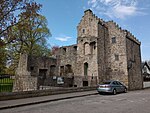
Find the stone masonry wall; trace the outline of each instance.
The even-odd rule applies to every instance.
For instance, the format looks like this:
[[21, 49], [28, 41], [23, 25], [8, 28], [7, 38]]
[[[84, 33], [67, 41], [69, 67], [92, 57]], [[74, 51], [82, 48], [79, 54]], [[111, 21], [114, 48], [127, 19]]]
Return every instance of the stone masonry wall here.
[[[57, 67], [57, 62], [55, 58], [43, 57], [45, 56], [41, 57], [29, 56], [28, 65], [28, 71], [30, 71], [32, 76], [38, 76], [39, 72], [39, 69], [46, 69], [47, 71], [46, 75], [48, 76], [46, 77], [50, 76], [51, 66], [56, 66], [56, 69]], [[58, 69], [52, 70], [54, 71], [54, 75], [57, 75], [57, 71], [55, 71]], [[53, 76], [52, 74], [51, 76]]]
[[28, 72], [29, 70], [31, 72], [31, 76], [36, 77], [37, 77], [37, 83], [38, 87], [41, 85], [45, 85], [45, 86], [53, 84], [51, 83], [53, 82], [49, 82], [52, 77], [54, 76], [58, 76], [58, 71], [57, 62], [55, 58], [43, 57], [45, 56], [41, 57], [29, 56], [28, 63]]
[[108, 30], [107, 28], [101, 20], [99, 18], [98, 28], [98, 32], [97, 47], [97, 53], [98, 57], [97, 55], [98, 69], [98, 73], [99, 83], [103, 83], [102, 82], [110, 79], [110, 77], [109, 77], [107, 73], [106, 75], [106, 71], [108, 64], [107, 66], [108, 54], [109, 56], [108, 52], [109, 54], [108, 50], [108, 46], [109, 42], [108, 37]]
[[83, 37], [90, 36], [97, 37], [98, 35], [98, 29], [97, 24], [99, 19], [98, 18], [98, 17], [93, 14], [91, 10], [86, 10], [84, 13], [84, 15], [81, 20], [77, 27], [77, 32], [78, 30], [77, 36], [79, 37]]
[[[77, 27], [78, 31], [77, 48], [77, 64], [75, 76], [81, 76], [82, 80], [80, 80], [81, 82], [81, 86], [83, 86], [83, 82], [86, 81], [87, 81], [89, 86], [91, 85], [91, 82], [93, 82], [92, 85], [96, 85], [97, 84], [98, 74], [97, 54], [97, 43], [98, 29], [97, 25], [98, 21], [98, 18], [90, 11], [92, 10], [88, 10], [84, 12], [84, 15], [81, 20]], [[87, 75], [85, 75], [85, 69], [84, 65], [87, 64], [88, 68], [87, 71]], [[93, 79], [91, 81], [91, 78], [95, 78]], [[75, 81], [76, 83], [79, 81]]]
[[31, 76], [31, 73], [27, 70], [28, 66], [28, 55], [26, 54], [22, 54], [21, 53], [20, 58], [17, 70], [16, 71], [15, 79], [13, 87], [13, 91], [15, 92], [24, 91], [34, 90], [37, 89], [37, 77], [35, 77]]
[[[126, 35], [122, 29], [115, 23], [112, 21], [111, 21], [107, 22], [107, 23], [109, 35], [109, 43], [110, 41], [109, 49], [110, 49], [109, 53], [106, 54], [109, 54], [108, 61], [109, 61], [108, 64], [107, 64], [110, 70], [110, 73], [109, 73], [111, 77], [111, 79], [115, 80], [119, 80], [120, 81], [128, 86], [128, 77], [127, 64], [126, 47]], [[113, 42], [113, 38], [115, 38], [115, 42]]]
[[[67, 77], [71, 76], [70, 77], [74, 76], [74, 74], [76, 70], [76, 66], [77, 52], [77, 45], [73, 45], [69, 46], [66, 46], [62, 47], [59, 49], [59, 53], [57, 57], [57, 63], [59, 72], [58, 73], [60, 76], [67, 76], [65, 77], [69, 76]], [[71, 66], [70, 67], [70, 68], [67, 72], [67, 65]], [[61, 67], [63, 67], [63, 72], [60, 72], [61, 71]]]
[[141, 65], [141, 56], [140, 47], [140, 43], [135, 43], [132, 39], [134, 38], [132, 37], [131, 39], [131, 36], [126, 38], [127, 50], [127, 54], [128, 68], [128, 72], [129, 88], [131, 90], [135, 89], [139, 89], [143, 88], [143, 80], [142, 73], [140, 65]]
[[[106, 80], [118, 80], [125, 84], [129, 89], [141, 89], [143, 86], [143, 81], [141, 73], [141, 60], [140, 43], [131, 33], [126, 30], [121, 29], [115, 22], [111, 21], [106, 22], [94, 15], [91, 10], [86, 10], [80, 22], [77, 27], [77, 44], [68, 46], [64, 46], [60, 48], [55, 56], [57, 58], [49, 58], [43, 57], [39, 58], [33, 57], [29, 59], [26, 55], [22, 56], [20, 60], [18, 68], [16, 72], [16, 79], [14, 91], [16, 90], [20, 91], [24, 90], [33, 89], [41, 85], [53, 85], [53, 78], [62, 77], [66, 80], [65, 86], [73, 86], [77, 87], [88, 86], [94, 86]], [[54, 83], [56, 85], [56, 79]], [[68, 80], [72, 80], [71, 82]]]

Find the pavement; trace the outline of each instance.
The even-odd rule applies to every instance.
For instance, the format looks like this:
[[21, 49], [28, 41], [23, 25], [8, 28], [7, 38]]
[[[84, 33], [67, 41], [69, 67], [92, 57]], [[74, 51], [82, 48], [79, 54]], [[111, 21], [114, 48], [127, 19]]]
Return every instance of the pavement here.
[[98, 94], [96, 90], [91, 91], [77, 92], [72, 93], [60, 94], [54, 95], [44, 96], [38, 97], [26, 98], [22, 99], [10, 100], [0, 101], [0, 110], [4, 109], [8, 109], [11, 108], [24, 106], [37, 104], [49, 102], [61, 100], [74, 98], [86, 96], [94, 95]]

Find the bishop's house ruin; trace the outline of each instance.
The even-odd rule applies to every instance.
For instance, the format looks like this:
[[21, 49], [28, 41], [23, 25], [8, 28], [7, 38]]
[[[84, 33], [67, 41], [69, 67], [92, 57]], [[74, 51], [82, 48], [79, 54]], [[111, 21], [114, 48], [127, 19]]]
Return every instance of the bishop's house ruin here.
[[106, 22], [99, 18], [90, 10], [86, 10], [82, 18], [77, 27], [77, 44], [73, 45], [60, 47], [56, 54], [54, 58], [40, 57], [31, 57], [27, 55], [23, 54], [21, 55], [20, 60], [16, 74], [16, 79], [14, 85], [14, 91], [24, 91], [29, 90], [38, 89], [42, 86], [71, 87], [96, 86], [97, 84], [102, 82], [106, 80], [118, 80], [125, 84], [130, 90], [140, 89], [143, 88], [143, 80], [141, 72], [141, 58], [140, 43], [129, 31], [121, 29], [115, 22], [111, 21]]

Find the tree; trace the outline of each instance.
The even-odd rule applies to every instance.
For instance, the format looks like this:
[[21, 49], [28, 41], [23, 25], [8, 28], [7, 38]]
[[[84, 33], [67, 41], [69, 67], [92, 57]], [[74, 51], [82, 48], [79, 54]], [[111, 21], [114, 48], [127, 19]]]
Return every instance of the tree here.
[[[10, 43], [16, 39], [16, 37], [12, 37], [12, 27], [25, 20], [29, 17], [30, 17], [31, 13], [32, 12], [37, 13], [41, 6], [42, 5], [35, 3], [37, 2], [33, 2], [33, 0], [0, 0], [0, 47]], [[20, 20], [19, 21], [18, 16], [23, 13], [26, 14], [26, 18], [22, 19], [24, 20]]]
[[[47, 38], [52, 35], [47, 27], [47, 21], [45, 17], [41, 15], [34, 12], [30, 12], [30, 16], [25, 13], [29, 11], [28, 10], [20, 15], [18, 16], [20, 17], [19, 20], [21, 22], [11, 28], [11, 33], [12, 31], [11, 36], [16, 38], [16, 39], [7, 46], [9, 51], [9, 56], [11, 64], [10, 66], [11, 70], [14, 70], [17, 66], [20, 54], [21, 53], [26, 53], [31, 56], [38, 56], [49, 55], [50, 51], [51, 50], [47, 47], [47, 43], [46, 38]], [[25, 18], [27, 18], [26, 20], [22, 21]], [[28, 18], [27, 17], [28, 15]]]
[[[49, 29], [47, 27], [47, 22], [45, 17], [41, 15], [33, 15], [35, 14], [31, 15], [31, 17], [22, 22], [15, 26], [14, 27], [12, 31], [13, 32], [12, 36], [15, 37], [16, 37], [16, 41], [13, 43], [16, 48], [16, 49], [19, 53], [24, 52], [30, 55], [36, 55], [37, 51], [37, 45], [40, 45], [44, 47], [45, 49], [46, 45], [45, 46], [46, 42], [46, 38], [50, 36], [51, 35]], [[21, 14], [20, 19], [25, 18], [23, 17], [27, 15], [22, 15]]]

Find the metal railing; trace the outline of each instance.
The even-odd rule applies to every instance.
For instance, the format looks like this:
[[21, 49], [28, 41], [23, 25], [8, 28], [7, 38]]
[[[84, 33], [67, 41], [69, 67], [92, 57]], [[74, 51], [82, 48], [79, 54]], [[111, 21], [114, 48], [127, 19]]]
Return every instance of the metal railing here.
[[14, 81], [11, 76], [12, 75], [0, 75], [0, 92], [12, 92], [13, 86], [13, 81]]

